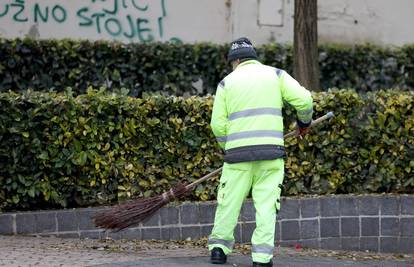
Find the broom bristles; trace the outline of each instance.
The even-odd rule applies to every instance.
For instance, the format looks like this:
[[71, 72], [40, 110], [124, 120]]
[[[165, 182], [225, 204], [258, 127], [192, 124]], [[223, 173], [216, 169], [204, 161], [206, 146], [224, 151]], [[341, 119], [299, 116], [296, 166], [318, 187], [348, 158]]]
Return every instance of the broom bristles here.
[[145, 221], [154, 215], [158, 210], [171, 201], [179, 198], [185, 195], [189, 189], [183, 184], [179, 183], [176, 187], [158, 196], [133, 200], [118, 205], [112, 208], [111, 210], [97, 214], [94, 218], [94, 222], [97, 227], [117, 231], [133, 226]]

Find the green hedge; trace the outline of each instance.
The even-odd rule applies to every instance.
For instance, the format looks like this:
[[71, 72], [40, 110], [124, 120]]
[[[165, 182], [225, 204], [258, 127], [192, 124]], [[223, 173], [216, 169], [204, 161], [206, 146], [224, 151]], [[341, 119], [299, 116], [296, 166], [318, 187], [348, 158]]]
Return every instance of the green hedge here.
[[[209, 123], [213, 99], [209, 97], [192, 97], [187, 99], [178, 97], [146, 96], [138, 98], [102, 91], [88, 90], [87, 94], [74, 97], [71, 92], [62, 93], [26, 92], [22, 94], [13, 92], [0, 93], [0, 210], [71, 207], [102, 204], [135, 196], [147, 196], [158, 194], [174, 185], [179, 181], [192, 181], [222, 165], [222, 155], [211, 133]], [[330, 122], [319, 126], [309, 135], [300, 142], [294, 138], [287, 141], [288, 156], [286, 162], [285, 195], [340, 193], [383, 192], [414, 192], [414, 92], [386, 91], [364, 95], [351, 90], [341, 90], [314, 94], [316, 118], [331, 110], [337, 115]], [[189, 199], [202, 200], [215, 199], [216, 179], [198, 186]], [[292, 128], [294, 119], [291, 108], [286, 108], [285, 122]]]
[[[155, 43], [147, 44], [124, 44], [100, 41], [94, 42], [67, 40], [51, 40], [37, 41], [29, 39], [13, 40], [0, 39], [0, 91], [16, 90], [21, 91], [31, 88], [42, 90], [64, 91], [66, 87], [76, 88], [75, 94], [83, 94], [90, 85], [96, 88], [103, 86], [115, 90], [123, 87], [128, 89], [131, 96], [141, 96], [142, 92], [157, 91], [179, 95], [186, 93], [203, 95], [215, 92], [217, 83], [230, 71], [230, 66], [225, 61], [228, 45]], [[381, 48], [369, 45], [360, 45], [351, 47], [335, 45], [321, 45], [320, 50], [321, 84], [323, 88], [356, 88], [362, 92], [394, 87], [414, 89], [414, 45], [397, 48]], [[292, 47], [287, 45], [273, 44], [258, 47], [259, 58], [265, 63], [292, 72]], [[203, 82], [203, 88], [200, 92], [192, 84], [200, 80]]]

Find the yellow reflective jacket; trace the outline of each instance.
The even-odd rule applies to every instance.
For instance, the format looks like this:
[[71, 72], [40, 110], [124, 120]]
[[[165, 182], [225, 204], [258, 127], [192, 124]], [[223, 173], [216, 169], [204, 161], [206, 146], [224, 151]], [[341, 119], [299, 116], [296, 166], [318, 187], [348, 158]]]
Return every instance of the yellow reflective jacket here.
[[302, 127], [311, 124], [313, 109], [313, 100], [310, 92], [303, 87], [285, 71], [263, 64], [256, 60], [249, 60], [239, 64], [236, 69], [222, 80], [217, 88], [211, 119], [211, 127], [220, 145], [225, 151], [225, 161], [230, 163], [250, 161], [275, 159], [284, 156], [283, 124], [282, 111], [284, 100], [296, 109], [298, 122]]

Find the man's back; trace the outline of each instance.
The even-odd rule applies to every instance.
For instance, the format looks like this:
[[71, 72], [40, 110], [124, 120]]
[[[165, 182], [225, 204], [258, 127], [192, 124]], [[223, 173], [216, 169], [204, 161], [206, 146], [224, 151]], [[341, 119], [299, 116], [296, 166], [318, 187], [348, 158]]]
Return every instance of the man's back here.
[[[257, 146], [270, 145], [279, 147], [273, 151], [279, 151], [284, 144], [283, 137], [283, 124], [282, 111], [284, 100], [293, 106], [298, 112], [298, 118], [305, 123], [309, 123], [312, 115], [312, 98], [310, 92], [303, 87], [287, 73], [279, 69], [264, 65], [256, 60], [247, 60], [239, 64], [233, 72], [228, 75], [219, 85], [216, 95], [216, 99], [213, 111], [211, 124], [213, 131], [226, 152], [231, 149], [248, 146], [256, 146], [252, 149], [257, 151], [264, 147], [257, 147]], [[268, 158], [266, 156], [256, 158], [263, 159]], [[280, 157], [281, 153], [275, 152], [274, 155], [278, 154]], [[268, 146], [265, 149], [267, 154]]]
[[228, 112], [231, 113], [247, 109], [255, 108], [259, 106], [267, 107], [280, 108], [282, 107], [282, 98], [280, 88], [280, 82], [277, 78], [276, 69], [262, 64], [257, 61], [252, 60], [240, 64], [237, 69], [227, 76], [224, 80], [226, 84], [226, 90], [229, 90], [226, 94], [226, 103], [228, 107]]
[[[227, 110], [228, 120], [227, 132], [230, 133], [253, 131], [275, 131], [283, 129], [282, 109], [283, 105], [281, 90], [281, 85], [276, 72], [276, 69], [262, 64], [254, 60], [250, 60], [240, 64], [236, 69], [224, 79], [225, 102]], [[275, 144], [283, 145], [283, 139], [279, 138], [280, 140]], [[244, 140], [239, 140], [241, 146]], [[258, 144], [262, 143], [258, 140]]]

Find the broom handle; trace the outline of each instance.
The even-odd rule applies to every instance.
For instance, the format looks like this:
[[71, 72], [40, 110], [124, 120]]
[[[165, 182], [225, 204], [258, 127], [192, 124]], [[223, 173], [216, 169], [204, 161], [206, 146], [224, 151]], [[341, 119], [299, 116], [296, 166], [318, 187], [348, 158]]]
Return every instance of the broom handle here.
[[[223, 167], [221, 167], [206, 175], [190, 184], [186, 185], [186, 189], [188, 190], [197, 185], [203, 182], [213, 176], [221, 172]], [[332, 112], [328, 112], [327, 114], [313, 121], [312, 122], [310, 126], [311, 127], [316, 126], [314, 125], [318, 124], [323, 121], [333, 117], [334, 115], [334, 113]], [[284, 138], [288, 138], [293, 136], [296, 135], [296, 131], [291, 131], [291, 132], [285, 135], [284, 134]]]

